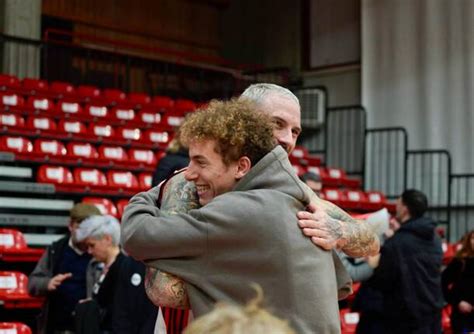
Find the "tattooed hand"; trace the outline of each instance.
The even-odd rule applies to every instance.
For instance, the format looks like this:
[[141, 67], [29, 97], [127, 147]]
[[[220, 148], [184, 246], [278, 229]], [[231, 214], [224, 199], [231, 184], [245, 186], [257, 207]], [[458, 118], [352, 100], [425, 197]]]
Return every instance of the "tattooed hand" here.
[[307, 207], [308, 211], [302, 211], [298, 213], [299, 225], [302, 229], [304, 234], [310, 238], [314, 244], [328, 250], [338, 248], [351, 257], [362, 257], [377, 254], [380, 246], [378, 238], [375, 232], [367, 222], [363, 221], [357, 221], [351, 217], [341, 209], [333, 204], [323, 200], [314, 195], [311, 199], [311, 204]]
[[[145, 278], [145, 289], [149, 298], [155, 305], [183, 309], [189, 308], [189, 302], [185, 284], [179, 277], [166, 273], [151, 267], [147, 267]], [[165, 185], [161, 202], [161, 210], [170, 214], [187, 213], [188, 211], [199, 207], [198, 197], [193, 183], [186, 181], [184, 177], [184, 173], [180, 173], [171, 178]]]

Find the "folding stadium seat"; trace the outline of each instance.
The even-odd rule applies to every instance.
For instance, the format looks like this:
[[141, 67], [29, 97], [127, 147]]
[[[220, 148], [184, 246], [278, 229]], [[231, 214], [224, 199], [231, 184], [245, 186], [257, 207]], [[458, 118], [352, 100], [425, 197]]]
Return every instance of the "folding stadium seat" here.
[[31, 331], [30, 327], [25, 324], [17, 322], [0, 322], [0, 333], [9, 334], [32, 334], [32, 329]]
[[0, 74], [0, 89], [2, 90], [15, 89], [19, 89], [21, 86], [20, 81], [16, 76], [4, 74]]
[[24, 128], [25, 125], [25, 121], [23, 117], [17, 114], [9, 113], [3, 113], [1, 114], [0, 115], [0, 126], [3, 127], [13, 128], [17, 128], [19, 129]]
[[53, 81], [50, 86], [50, 92], [54, 94], [56, 98], [62, 98], [66, 96], [70, 96], [74, 94], [75, 90], [73, 85], [67, 82]]
[[29, 296], [27, 288], [28, 282], [28, 277], [23, 273], [11, 271], [0, 271], [0, 303], [2, 303], [4, 308], [10, 309], [15, 308], [39, 308], [42, 303], [42, 299]]
[[140, 109], [149, 104], [150, 104], [151, 100], [150, 96], [146, 94], [142, 93], [129, 93], [128, 96], [128, 101], [124, 102], [121, 102], [121, 104], [124, 103], [132, 108], [138, 108]]
[[62, 100], [57, 103], [56, 112], [64, 116], [69, 115], [79, 116], [82, 115], [82, 108], [78, 102], [66, 100]]
[[48, 92], [49, 88], [48, 83], [47, 81], [38, 79], [30, 78], [24, 78], [21, 83], [21, 87], [23, 91], [27, 92], [29, 94], [39, 94], [43, 93]]
[[89, 100], [99, 98], [100, 94], [100, 90], [97, 87], [88, 85], [81, 85], [77, 87], [76, 91], [76, 95], [80, 98], [84, 100], [89, 101]]
[[139, 191], [139, 185], [137, 179], [133, 173], [125, 171], [109, 170], [107, 173], [107, 179], [109, 187], [120, 188], [133, 191]]
[[68, 168], [61, 166], [57, 166], [43, 165], [38, 168], [37, 175], [37, 182], [44, 183], [50, 183], [60, 185], [72, 185], [74, 181], [73, 176], [71, 172]]
[[185, 99], [177, 99], [175, 102], [174, 109], [176, 112], [182, 114], [180, 115], [184, 115], [186, 113], [192, 112], [196, 109], [196, 105], [193, 101]]
[[109, 112], [107, 107], [102, 105], [98, 105], [92, 104], [91, 105], [87, 105], [84, 109], [85, 109], [84, 116], [91, 119], [107, 119], [109, 115]]
[[153, 126], [161, 123], [162, 118], [161, 114], [152, 109], [143, 109], [138, 115], [138, 121], [147, 125]]
[[37, 262], [45, 250], [39, 249], [29, 248], [26, 243], [23, 233], [19, 231], [14, 229], [0, 228], [0, 257], [2, 261], [9, 262]]
[[132, 161], [141, 164], [155, 166], [157, 162], [155, 155], [152, 150], [141, 149], [137, 149], [133, 148], [128, 151], [128, 155], [131, 160]]
[[152, 179], [153, 177], [151, 173], [140, 173], [138, 176], [138, 180], [139, 186], [141, 190], [147, 190], [151, 188], [152, 186]]
[[358, 324], [360, 317], [359, 313], [357, 312], [352, 312], [348, 309], [342, 309], [341, 311], [340, 309], [341, 329], [341, 334], [351, 334], [356, 333], [357, 324]]
[[120, 146], [111, 146], [101, 145], [98, 150], [99, 155], [99, 159], [100, 158], [106, 161], [127, 162], [128, 160], [128, 156], [125, 150]]
[[115, 105], [125, 101], [126, 99], [126, 94], [122, 91], [118, 89], [104, 89], [100, 97], [101, 101], [108, 105]]
[[362, 209], [367, 201], [367, 200], [366, 196], [364, 192], [360, 190], [345, 190], [343, 191], [344, 195], [344, 199], [341, 203], [342, 206], [346, 209], [352, 209], [356, 210], [358, 209]]
[[152, 106], [160, 112], [167, 112], [173, 110], [175, 104], [174, 100], [168, 97], [164, 96], [156, 96], [152, 98], [151, 106]]
[[75, 168], [73, 172], [75, 183], [76, 185], [81, 186], [103, 187], [107, 187], [107, 180], [103, 172], [102, 172], [97, 169], [91, 168]]
[[345, 200], [345, 197], [342, 191], [338, 189], [325, 188], [322, 190], [322, 194], [324, 194], [324, 198], [329, 201], [339, 206], [342, 206], [342, 204]]
[[183, 114], [176, 112], [169, 112], [164, 115], [162, 123], [172, 129], [181, 125], [184, 120], [184, 114]]
[[43, 97], [34, 96], [30, 96], [27, 101], [27, 102], [26, 106], [28, 110], [35, 111], [53, 111], [54, 109], [54, 104], [50, 99]]
[[132, 140], [137, 141], [141, 139], [141, 130], [138, 128], [127, 128], [119, 127], [116, 132], [116, 136], [118, 139], [125, 140]]
[[80, 137], [87, 136], [87, 129], [85, 125], [85, 124], [80, 121], [72, 120], [65, 120], [63, 119], [59, 121], [58, 126], [58, 131], [68, 135], [71, 136], [76, 136]]
[[99, 155], [95, 147], [89, 143], [88, 143], [71, 142], [67, 144], [67, 153], [68, 157], [74, 158], [89, 159], [97, 159]]
[[112, 109], [111, 116], [113, 119], [118, 121], [125, 122], [134, 122], [136, 117], [135, 112], [133, 109], [129, 109], [121, 107], [117, 107], [117, 108]]
[[368, 191], [367, 193], [366, 191], [367, 202], [364, 206], [364, 210], [365, 209], [373, 211], [378, 210], [382, 208], [387, 206], [386, 198], [385, 197], [381, 192], [375, 191]]
[[105, 124], [100, 124], [90, 123], [89, 126], [88, 130], [91, 135], [93, 135], [97, 137], [106, 137], [106, 138], [114, 136], [115, 133], [114, 129], [111, 125]]
[[37, 154], [37, 155], [41, 155], [46, 157], [53, 156], [60, 156], [58, 157], [64, 156], [68, 153], [63, 143], [57, 140], [45, 139], [37, 139], [34, 143], [33, 152]]
[[116, 202], [116, 206], [118, 211], [118, 217], [122, 217], [124, 211], [126, 206], [128, 205], [129, 201], [128, 199], [121, 199]]
[[361, 181], [357, 179], [351, 178], [349, 178], [346, 174], [344, 170], [337, 168], [327, 168], [327, 172], [330, 178], [336, 179], [336, 178], [340, 180], [340, 184], [348, 188], [356, 189], [360, 188], [361, 184]]
[[30, 140], [27, 139], [22, 137], [12, 136], [4, 136], [0, 137], [0, 151], [5, 151], [17, 153], [21, 153], [28, 154], [32, 152], [33, 150], [33, 146]]
[[20, 107], [24, 105], [24, 98], [21, 96], [17, 94], [13, 93], [2, 93], [1, 95], [0, 93], [1, 98], [0, 101], [1, 105], [5, 108]]
[[43, 116], [30, 116], [27, 120], [26, 127], [31, 130], [35, 131], [48, 132], [55, 133], [57, 130], [57, 125], [55, 121], [51, 118]]
[[106, 215], [111, 215], [115, 217], [118, 217], [118, 211], [116, 207], [112, 201], [108, 199], [99, 197], [86, 197], [82, 199], [82, 203], [86, 203], [94, 205], [100, 210], [101, 214]]
[[143, 135], [145, 142], [151, 143], [157, 145], [161, 147], [166, 147], [171, 139], [171, 136], [169, 132], [162, 130], [155, 130], [151, 129], [144, 132]]

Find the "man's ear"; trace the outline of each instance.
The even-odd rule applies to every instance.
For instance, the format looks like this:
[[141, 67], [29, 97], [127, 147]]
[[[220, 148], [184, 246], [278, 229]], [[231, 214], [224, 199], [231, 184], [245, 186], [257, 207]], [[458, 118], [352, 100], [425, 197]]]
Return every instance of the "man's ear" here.
[[246, 156], [242, 156], [244, 157], [240, 157], [237, 163], [237, 169], [235, 174], [235, 178], [238, 180], [245, 176], [248, 173], [252, 166], [250, 159]]

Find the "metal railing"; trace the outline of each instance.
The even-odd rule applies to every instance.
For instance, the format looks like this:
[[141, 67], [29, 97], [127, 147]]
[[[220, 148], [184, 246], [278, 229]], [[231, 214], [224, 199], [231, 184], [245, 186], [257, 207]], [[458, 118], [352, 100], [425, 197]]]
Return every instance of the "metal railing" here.
[[451, 235], [457, 236], [453, 241], [457, 240], [462, 236], [474, 228], [474, 174], [451, 174], [451, 215], [450, 219], [451, 224], [450, 229]]

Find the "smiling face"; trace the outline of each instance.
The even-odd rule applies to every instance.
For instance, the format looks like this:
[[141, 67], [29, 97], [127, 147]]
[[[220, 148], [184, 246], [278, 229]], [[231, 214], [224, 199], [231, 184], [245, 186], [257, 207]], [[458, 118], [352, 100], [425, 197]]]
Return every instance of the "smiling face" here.
[[301, 132], [301, 118], [300, 107], [293, 99], [277, 94], [269, 94], [260, 104], [260, 108], [271, 116], [275, 126], [273, 133], [275, 138], [282, 147], [289, 153], [291, 153], [295, 147], [297, 139]]
[[245, 157], [240, 158], [238, 162], [229, 162], [229, 165], [224, 164], [222, 157], [216, 150], [216, 142], [213, 140], [202, 140], [189, 143], [189, 152], [190, 162], [185, 174], [186, 180], [194, 182], [196, 186], [200, 204], [205, 205], [210, 202], [213, 198], [226, 192], [231, 191], [239, 179], [243, 177], [250, 166], [242, 168], [243, 159], [249, 159]]

